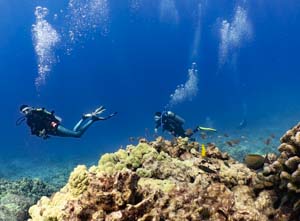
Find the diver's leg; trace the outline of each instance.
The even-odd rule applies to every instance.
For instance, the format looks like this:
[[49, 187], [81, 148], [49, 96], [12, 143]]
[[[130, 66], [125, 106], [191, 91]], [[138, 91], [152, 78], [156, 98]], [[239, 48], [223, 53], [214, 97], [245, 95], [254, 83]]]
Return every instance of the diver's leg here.
[[[89, 119], [82, 127], [83, 122], [81, 119], [74, 128], [75, 129], [77, 130], [75, 131], [83, 131], [83, 132], [93, 123], [97, 121], [106, 120], [107, 120], [116, 115], [118, 113], [116, 112], [113, 113], [108, 116], [104, 117], [99, 117], [95, 115], [94, 115], [90, 118]], [[86, 118], [82, 117], [84, 118], [82, 119], [88, 119]]]
[[92, 119], [90, 119], [82, 126], [78, 128], [76, 132], [82, 133], [81, 134], [81, 135], [96, 121], [93, 117]]
[[179, 137], [179, 136], [183, 138], [186, 137], [190, 137], [186, 135], [186, 131], [184, 130], [182, 126], [177, 126], [177, 128], [176, 126], [174, 130], [176, 133], [177, 137]]
[[56, 136], [67, 137], [74, 137], [79, 138], [82, 134], [81, 135], [80, 131], [76, 131], [68, 129], [60, 125], [57, 128], [56, 134], [55, 134]]
[[[65, 137], [73, 137], [80, 138], [83, 134], [88, 128], [90, 126], [96, 121], [92, 119], [89, 120], [89, 121], [85, 123], [82, 127], [77, 127], [76, 129], [78, 130], [71, 130], [64, 127], [60, 125], [58, 126], [56, 135], [58, 136]], [[81, 123], [79, 125], [83, 123], [81, 121]], [[79, 123], [78, 121], [77, 125]]]
[[78, 129], [83, 123], [86, 119], [87, 118], [83, 117], [77, 122], [78, 123], [74, 126], [73, 131], [78, 131]]
[[94, 121], [92, 121], [87, 123], [84, 127], [88, 126], [95, 121], [100, 120], [106, 120], [110, 118], [116, 114], [116, 112], [112, 114], [107, 117], [97, 117], [98, 114], [100, 114], [106, 110], [103, 106], [101, 106], [94, 111], [94, 112], [86, 114], [85, 113], [82, 117], [75, 126], [74, 125], [73, 131], [79, 131], [83, 123], [87, 118], [90, 118]]
[[202, 127], [198, 126], [193, 130], [193, 133], [196, 133], [201, 131], [200, 127], [201, 128]]

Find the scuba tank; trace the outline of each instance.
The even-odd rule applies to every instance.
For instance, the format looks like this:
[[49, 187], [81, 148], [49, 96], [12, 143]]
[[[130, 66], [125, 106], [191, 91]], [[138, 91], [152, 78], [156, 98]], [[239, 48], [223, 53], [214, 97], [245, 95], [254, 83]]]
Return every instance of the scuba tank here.
[[54, 111], [48, 112], [50, 111], [48, 111], [44, 108], [38, 108], [34, 110], [39, 111], [40, 111], [45, 113], [49, 120], [51, 120], [57, 123], [61, 123], [62, 119], [62, 118], [59, 117], [54, 114]]
[[170, 111], [167, 111], [166, 114], [167, 116], [173, 118], [175, 121], [181, 125], [185, 123], [185, 120], [179, 116]]

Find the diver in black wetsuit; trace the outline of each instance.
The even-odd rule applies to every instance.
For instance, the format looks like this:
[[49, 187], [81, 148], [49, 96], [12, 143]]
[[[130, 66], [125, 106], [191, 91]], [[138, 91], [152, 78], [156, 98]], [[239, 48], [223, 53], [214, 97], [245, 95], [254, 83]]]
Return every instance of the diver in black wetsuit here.
[[167, 131], [172, 135], [176, 137], [186, 137], [190, 138], [192, 136], [197, 132], [201, 130], [206, 131], [213, 131], [215, 132], [216, 130], [212, 128], [208, 128], [197, 126], [194, 130], [188, 129], [189, 130], [184, 130], [183, 125], [185, 122], [185, 120], [171, 111], [165, 111], [163, 112], [156, 112], [154, 118], [156, 124], [155, 129], [156, 134], [157, 132], [159, 127], [162, 127], [163, 132]]
[[106, 120], [112, 117], [117, 114], [117, 112], [113, 113], [106, 117], [101, 117], [97, 116], [104, 112], [105, 108], [101, 106], [91, 113], [85, 114], [82, 117], [72, 130], [66, 128], [61, 125], [61, 119], [55, 115], [54, 116], [54, 111], [50, 112], [43, 108], [34, 108], [27, 105], [22, 105], [20, 108], [20, 112], [24, 115], [15, 122], [19, 125], [26, 119], [27, 124], [31, 130], [31, 134], [46, 139], [51, 136], [70, 137], [80, 138], [88, 128], [90, 126], [95, 122], [101, 120]]

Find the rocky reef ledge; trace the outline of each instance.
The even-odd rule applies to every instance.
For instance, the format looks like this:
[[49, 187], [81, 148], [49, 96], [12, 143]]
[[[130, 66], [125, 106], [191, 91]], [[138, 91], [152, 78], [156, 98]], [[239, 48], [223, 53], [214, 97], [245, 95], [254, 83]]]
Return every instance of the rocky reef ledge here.
[[43, 196], [50, 196], [57, 188], [41, 181], [37, 179], [28, 179], [26, 178], [16, 181], [7, 180], [2, 178], [0, 180], [0, 221], [22, 221], [27, 220], [29, 216], [28, 211], [29, 207], [35, 203]]
[[67, 184], [50, 198], [42, 197], [29, 211], [32, 221], [79, 221], [83, 220], [100, 221], [158, 221], [167, 220], [182, 221], [186, 220], [237, 221], [257, 221], [282, 220], [299, 221], [300, 202], [300, 124], [287, 132], [281, 139], [280, 155], [270, 158], [265, 165], [263, 171], [257, 172], [234, 160], [227, 153], [223, 153], [213, 144], [206, 147], [206, 156], [202, 156], [199, 143], [180, 138], [171, 142], [160, 137], [151, 143], [142, 138], [137, 146], [128, 145], [126, 149], [121, 149], [116, 152], [103, 155], [99, 161], [98, 165], [88, 168], [83, 165], [77, 166], [71, 174]]

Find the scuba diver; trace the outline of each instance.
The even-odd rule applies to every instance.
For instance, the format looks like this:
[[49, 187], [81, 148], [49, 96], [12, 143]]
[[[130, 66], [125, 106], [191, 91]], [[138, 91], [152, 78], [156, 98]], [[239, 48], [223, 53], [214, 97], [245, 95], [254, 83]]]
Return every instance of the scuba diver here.
[[242, 121], [238, 124], [237, 129], [241, 130], [242, 129], [246, 128], [248, 125], [247, 117], [248, 113], [247, 115], [248, 110], [247, 105], [244, 101], [242, 105], [243, 109], [243, 116]]
[[241, 129], [239, 130], [246, 128], [248, 123], [247, 124], [247, 120], [245, 118], [243, 119], [242, 120], [237, 127], [237, 129]]
[[117, 114], [117, 111], [105, 117], [98, 116], [106, 110], [103, 106], [99, 107], [93, 113], [84, 114], [72, 130], [66, 128], [61, 125], [62, 119], [55, 115], [53, 110], [51, 113], [44, 108], [34, 108], [27, 105], [20, 105], [20, 112], [24, 115], [17, 120], [16, 124], [19, 125], [26, 119], [27, 124], [31, 130], [31, 134], [46, 139], [51, 136], [70, 137], [80, 138], [89, 127], [95, 122], [101, 120], [106, 120], [112, 117]]
[[156, 112], [154, 118], [156, 124], [155, 129], [155, 133], [157, 133], [159, 127], [162, 127], [163, 132], [167, 131], [172, 135], [176, 137], [186, 137], [190, 138], [194, 134], [199, 131], [201, 130], [206, 131], [212, 131], [216, 132], [216, 130], [212, 128], [207, 128], [199, 126], [198, 126], [193, 130], [190, 129], [186, 130], [183, 129], [183, 125], [185, 122], [185, 120], [171, 111], [166, 111], [162, 112]]

